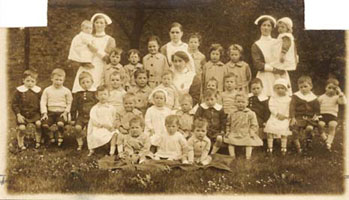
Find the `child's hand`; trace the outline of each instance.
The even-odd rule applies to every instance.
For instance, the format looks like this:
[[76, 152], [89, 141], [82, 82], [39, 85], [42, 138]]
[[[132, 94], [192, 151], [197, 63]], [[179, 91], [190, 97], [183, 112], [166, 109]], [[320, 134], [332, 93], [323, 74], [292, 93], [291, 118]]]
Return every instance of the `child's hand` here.
[[20, 123], [25, 123], [25, 117], [23, 116], [19, 113], [17, 115], [17, 121]]
[[63, 117], [64, 121], [66, 121], [67, 123], [68, 119], [68, 114], [65, 110], [60, 116], [61, 117]]
[[297, 124], [296, 119], [294, 118], [292, 118], [290, 122], [290, 126], [293, 126]]
[[42, 120], [47, 120], [48, 118], [47, 113], [43, 113], [41, 119]]
[[98, 51], [98, 49], [94, 46], [90, 44], [87, 45], [87, 46], [92, 53], [97, 53]]
[[278, 113], [276, 116], [278, 120], [284, 120], [288, 118], [284, 115]]
[[341, 90], [339, 86], [338, 88], [337, 86], [336, 91], [338, 95], [343, 95], [343, 94]]

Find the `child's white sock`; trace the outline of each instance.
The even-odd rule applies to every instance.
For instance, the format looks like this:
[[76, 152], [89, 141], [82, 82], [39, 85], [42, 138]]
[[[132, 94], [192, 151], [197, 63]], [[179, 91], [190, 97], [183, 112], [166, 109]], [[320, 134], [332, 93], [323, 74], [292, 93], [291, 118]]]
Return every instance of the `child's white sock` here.
[[287, 137], [282, 137], [281, 140], [281, 148], [286, 148], [287, 146]]
[[273, 138], [269, 138], [268, 136], [267, 142], [268, 148], [271, 149], [273, 148]]
[[230, 156], [235, 157], [235, 147], [233, 145], [229, 145], [228, 148]]
[[110, 155], [114, 155], [115, 153], [116, 148], [115, 145], [114, 145], [110, 147], [110, 152], [109, 153]]
[[253, 147], [249, 146], [247, 147], [246, 148], [246, 159], [249, 159], [247, 160], [251, 159], [252, 152], [252, 148]]
[[327, 144], [332, 144], [333, 143], [334, 135], [329, 135], [326, 141]]

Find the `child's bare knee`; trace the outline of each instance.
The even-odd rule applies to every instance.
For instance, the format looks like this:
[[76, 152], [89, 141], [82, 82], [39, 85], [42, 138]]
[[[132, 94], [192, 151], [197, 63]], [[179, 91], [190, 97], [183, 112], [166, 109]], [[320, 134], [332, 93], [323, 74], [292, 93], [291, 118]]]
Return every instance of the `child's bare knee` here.
[[308, 131], [313, 131], [313, 126], [308, 125], [305, 130]]
[[20, 131], [25, 131], [26, 130], [26, 126], [24, 125], [19, 125], [18, 128]]
[[35, 122], [35, 126], [38, 128], [42, 127], [41, 126], [41, 120], [40, 122], [39, 120]]
[[324, 121], [320, 121], [319, 124], [319, 126], [322, 128], [326, 126], [324, 125], [326, 125]]
[[60, 127], [64, 127], [64, 123], [62, 122], [57, 122], [57, 125]]
[[81, 132], [82, 131], [82, 127], [80, 125], [76, 125], [75, 128], [75, 129], [77, 132]]
[[329, 124], [329, 128], [331, 129], [335, 129], [337, 127], [338, 123], [335, 121], [330, 121]]

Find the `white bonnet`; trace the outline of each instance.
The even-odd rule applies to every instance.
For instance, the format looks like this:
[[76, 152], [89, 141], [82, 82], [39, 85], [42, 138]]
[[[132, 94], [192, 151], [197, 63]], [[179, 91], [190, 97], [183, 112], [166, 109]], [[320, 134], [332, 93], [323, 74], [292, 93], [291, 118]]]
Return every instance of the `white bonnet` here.
[[166, 102], [168, 98], [168, 94], [167, 91], [161, 88], [155, 88], [151, 93], [149, 96], [149, 98], [150, 102], [154, 104], [153, 99], [154, 94], [159, 91], [163, 92], [165, 95], [165, 102]]
[[292, 31], [293, 25], [293, 24], [292, 20], [288, 17], [284, 17], [280, 19], [276, 22], [278, 23], [281, 22], [285, 24], [286, 24], [287, 28], [291, 31]]
[[273, 27], [276, 27], [276, 22], [275, 18], [269, 15], [262, 15], [256, 19], [254, 23], [256, 24], [254, 25], [258, 25], [261, 20], [263, 20], [267, 19], [271, 20], [272, 24], [273, 22]]
[[288, 85], [287, 81], [285, 79], [281, 78], [280, 78], [276, 80], [275, 79], [274, 86], [278, 85], [282, 85], [286, 88], [289, 88]]
[[90, 21], [93, 22], [96, 17], [98, 16], [102, 16], [105, 20], [107, 25], [111, 24], [112, 22], [111, 18], [105, 14], [103, 13], [97, 13], [93, 15]]

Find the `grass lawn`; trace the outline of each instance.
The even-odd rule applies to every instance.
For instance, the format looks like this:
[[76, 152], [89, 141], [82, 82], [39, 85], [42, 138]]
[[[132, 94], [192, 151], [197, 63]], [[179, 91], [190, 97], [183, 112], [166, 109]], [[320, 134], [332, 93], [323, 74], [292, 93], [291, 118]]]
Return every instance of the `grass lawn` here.
[[274, 155], [268, 158], [262, 149], [255, 149], [251, 161], [244, 160], [244, 152], [238, 149], [238, 157], [232, 162], [233, 173], [212, 169], [193, 171], [185, 171], [177, 169], [164, 172], [122, 171], [118, 170], [112, 171], [98, 169], [97, 160], [108, 153], [108, 147], [99, 149], [93, 157], [87, 157], [88, 152], [87, 148], [80, 152], [76, 151], [76, 143], [72, 135], [66, 135], [63, 147], [44, 145], [39, 150], [34, 149], [34, 144], [32, 140], [27, 140], [28, 149], [24, 151], [19, 151], [15, 136], [15, 127], [10, 118], [10, 126], [8, 133], [7, 180], [7, 189], [10, 194], [66, 193], [89, 193], [94, 194], [99, 193], [112, 194], [129, 193], [127, 194], [145, 193], [178, 194], [182, 193], [189, 194], [206, 194], [218, 193], [231, 194], [342, 194], [344, 190], [344, 182], [343, 131], [338, 132], [335, 139], [332, 152], [328, 152], [318, 136], [314, 139], [313, 150], [306, 154], [299, 155], [295, 153], [292, 143], [289, 147], [289, 153], [284, 157], [279, 154], [279, 146], [276, 146]]

